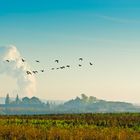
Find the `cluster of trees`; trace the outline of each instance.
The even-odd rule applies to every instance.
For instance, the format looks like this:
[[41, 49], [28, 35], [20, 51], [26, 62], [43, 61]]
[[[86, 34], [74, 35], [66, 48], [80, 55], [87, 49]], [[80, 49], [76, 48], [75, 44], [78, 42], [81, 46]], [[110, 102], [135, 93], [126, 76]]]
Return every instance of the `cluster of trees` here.
[[[140, 112], [140, 108], [136, 108], [133, 104], [129, 103], [121, 102], [115, 102], [102, 100], [95, 98], [97, 97], [91, 96], [89, 97], [84, 94], [82, 94], [81, 97], [77, 97], [62, 104], [56, 105], [57, 104], [52, 104], [48, 102], [46, 104], [42, 102], [37, 97], [33, 97], [31, 98], [25, 97], [20, 100], [18, 96], [18, 94], [14, 101], [11, 101], [9, 95], [7, 95], [4, 108], [5, 108], [4, 112], [7, 114], [48, 114], [53, 114], [78, 113], [92, 113], [99, 112], [103, 113], [110, 112]], [[3, 109], [2, 107], [1, 109]]]
[[0, 109], [2, 113], [0, 114], [13, 114], [11, 115], [18, 114], [46, 114], [50, 109], [50, 105], [51, 104], [47, 103], [46, 104], [42, 102], [39, 98], [35, 97], [30, 98], [26, 97], [23, 97], [21, 100], [17, 94], [17, 98], [16, 96], [15, 100], [11, 100], [9, 96], [9, 94], [7, 94], [5, 101], [5, 105], [1, 105], [1, 108]]
[[30, 98], [26, 97], [25, 97], [20, 100], [18, 94], [17, 96], [15, 100], [16, 101], [11, 101], [8, 93], [5, 100], [5, 105], [17, 105], [24, 104], [33, 105], [31, 104], [35, 105], [34, 104], [40, 105], [44, 103], [40, 101], [39, 98], [35, 97]]
[[89, 97], [84, 94], [82, 94], [80, 99], [79, 97], [78, 97], [69, 101], [63, 104], [65, 105], [61, 106], [62, 110], [68, 110], [72, 112], [73, 113], [85, 113], [100, 112], [104, 112], [102, 113], [107, 112], [140, 112], [140, 108], [136, 108], [133, 104], [129, 103], [121, 102], [115, 102], [102, 100], [98, 99], [95, 97], [91, 96]]

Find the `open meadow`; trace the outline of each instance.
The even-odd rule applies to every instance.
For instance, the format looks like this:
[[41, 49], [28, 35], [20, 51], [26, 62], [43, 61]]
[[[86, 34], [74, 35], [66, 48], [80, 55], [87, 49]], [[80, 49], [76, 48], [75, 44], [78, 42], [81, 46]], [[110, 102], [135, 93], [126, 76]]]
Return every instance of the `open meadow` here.
[[140, 140], [140, 114], [122, 113], [120, 114], [81, 114], [49, 115], [41, 115], [23, 116], [25, 115], [17, 116], [0, 116], [0, 140]]

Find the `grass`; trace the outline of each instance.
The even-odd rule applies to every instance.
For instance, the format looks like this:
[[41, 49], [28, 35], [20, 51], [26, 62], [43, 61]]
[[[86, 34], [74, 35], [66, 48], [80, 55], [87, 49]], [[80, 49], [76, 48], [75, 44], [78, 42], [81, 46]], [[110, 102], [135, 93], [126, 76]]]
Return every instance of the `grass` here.
[[122, 114], [78, 114], [56, 115], [44, 115], [24, 116], [0, 116], [0, 140], [140, 140], [140, 114], [120, 113]]

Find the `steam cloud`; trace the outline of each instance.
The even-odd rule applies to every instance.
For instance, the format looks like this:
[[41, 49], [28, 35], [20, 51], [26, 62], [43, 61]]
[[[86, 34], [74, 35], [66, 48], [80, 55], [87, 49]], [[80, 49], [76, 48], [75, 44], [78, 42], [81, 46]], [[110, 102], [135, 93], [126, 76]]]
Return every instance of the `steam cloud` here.
[[[31, 97], [36, 91], [36, 81], [34, 75], [28, 75], [27, 76], [26, 71], [30, 71], [30, 68], [27, 62], [22, 62], [22, 57], [20, 53], [15, 46], [11, 45], [9, 46], [3, 47], [5, 46], [0, 47], [0, 74], [4, 74], [4, 73], [16, 79], [18, 88], [19, 88], [20, 94], [29, 96]], [[8, 60], [11, 62], [6, 62], [6, 60]]]

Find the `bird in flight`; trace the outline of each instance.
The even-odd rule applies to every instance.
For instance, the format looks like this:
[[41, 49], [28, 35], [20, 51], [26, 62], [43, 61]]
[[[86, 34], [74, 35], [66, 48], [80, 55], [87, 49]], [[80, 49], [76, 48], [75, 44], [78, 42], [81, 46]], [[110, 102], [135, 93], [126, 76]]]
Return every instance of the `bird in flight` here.
[[44, 70], [41, 70], [41, 72], [44, 72]]
[[91, 62], [88, 64], [93, 65]]
[[29, 71], [26, 71], [27, 75], [31, 75], [33, 74]]
[[63, 69], [66, 68], [64, 67], [66, 66], [63, 66], [59, 68]]
[[25, 59], [22, 58], [22, 62], [25, 62]]
[[9, 62], [11, 61], [7, 60], [5, 61]]
[[80, 67], [83, 65], [79, 64], [79, 68]]
[[69, 68], [71, 66], [69, 65], [65, 66]]
[[51, 68], [51, 70], [54, 70], [54, 68]]
[[38, 63], [40, 63], [40, 61], [38, 60], [35, 61]]
[[80, 61], [83, 61], [83, 58], [79, 58]]
[[35, 74], [39, 72], [37, 71], [31, 71]]
[[56, 63], [59, 63], [59, 60], [55, 60]]

